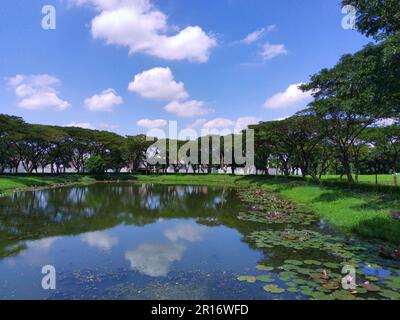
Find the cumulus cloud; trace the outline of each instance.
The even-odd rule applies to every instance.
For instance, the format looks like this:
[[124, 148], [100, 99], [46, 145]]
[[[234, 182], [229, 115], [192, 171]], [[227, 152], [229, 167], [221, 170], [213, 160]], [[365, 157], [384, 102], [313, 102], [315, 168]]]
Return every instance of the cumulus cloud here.
[[264, 60], [270, 60], [281, 55], [287, 55], [288, 53], [288, 51], [285, 45], [283, 44], [273, 44], [267, 43], [263, 46], [262, 50], [261, 55]]
[[29, 241], [26, 243], [28, 248], [37, 250], [41, 250], [46, 251], [50, 249], [53, 246], [54, 242], [58, 240], [58, 237], [49, 237], [51, 238], [46, 238], [38, 240], [33, 241]]
[[282, 108], [295, 107], [307, 102], [311, 100], [312, 96], [310, 92], [304, 92], [298, 88], [303, 83], [298, 83], [296, 84], [291, 84], [284, 92], [280, 92], [275, 94], [271, 97], [264, 103], [264, 107], [270, 109], [277, 109]]
[[149, 119], [142, 119], [137, 122], [137, 125], [148, 129], [154, 129], [166, 127], [168, 124], [166, 120], [162, 119], [157, 119], [153, 120]]
[[98, 232], [93, 232], [87, 233], [81, 236], [81, 240], [85, 243], [86, 243], [90, 246], [105, 251], [109, 251], [114, 246], [118, 243], [118, 239], [115, 237], [110, 236], [110, 235], [105, 232], [100, 231]]
[[167, 112], [172, 113], [179, 117], [183, 117], [202, 116], [207, 114], [211, 111], [203, 106], [206, 104], [202, 101], [194, 100], [187, 100], [190, 95], [186, 92], [184, 83], [176, 81], [170, 68], [163, 68], [159, 67], [148, 70], [136, 75], [135, 76], [133, 81], [129, 83], [128, 90], [136, 93], [143, 97], [148, 99], [170, 101], [164, 108]]
[[251, 33], [247, 35], [244, 39], [240, 41], [242, 44], [246, 44], [248, 45], [253, 43], [259, 40], [263, 35], [276, 29], [276, 27], [275, 25], [271, 25], [266, 28], [262, 28]]
[[186, 99], [188, 95], [182, 82], [176, 82], [170, 68], [154, 68], [136, 75], [133, 81], [129, 83], [128, 90], [134, 92], [147, 99], [164, 100], [168, 101]]
[[187, 126], [188, 129], [195, 129], [204, 125], [207, 121], [206, 119], [198, 119], [196, 120], [192, 123]]
[[247, 129], [249, 125], [253, 125], [257, 124], [262, 121], [262, 119], [256, 117], [248, 116], [246, 117], [241, 117], [234, 121], [230, 119], [224, 118], [217, 118], [204, 123], [203, 128], [204, 129], [210, 130], [215, 129], [227, 129], [232, 130], [233, 128], [233, 132], [240, 134], [243, 130]]
[[184, 246], [176, 243], [169, 243], [165, 244], [146, 244], [139, 246], [135, 251], [129, 251], [125, 253], [125, 259], [129, 261], [132, 269], [139, 271], [139, 272], [152, 277], [163, 277], [167, 275], [170, 269], [170, 266], [173, 262], [181, 260], [183, 254], [186, 249]]
[[105, 40], [107, 44], [119, 45], [128, 47], [131, 54], [141, 52], [167, 60], [188, 60], [192, 62], [204, 62], [208, 61], [211, 49], [216, 46], [217, 42], [215, 38], [203, 31], [201, 27], [197, 26], [189, 26], [171, 35], [172, 28], [168, 23], [168, 17], [154, 6], [150, 0], [72, 0], [76, 5], [91, 5], [97, 9], [98, 15], [94, 17], [91, 23], [91, 33], [93, 38]]
[[240, 132], [243, 130], [247, 129], [249, 125], [253, 125], [257, 124], [263, 120], [261, 118], [253, 117], [240, 117], [242, 118], [238, 118], [235, 125], [235, 130], [236, 132]]
[[223, 129], [228, 128], [236, 124], [235, 123], [232, 120], [224, 118], [216, 118], [204, 124], [203, 128], [206, 129]]
[[72, 122], [63, 126], [66, 127], [74, 127], [79, 128], [95, 130], [95, 126], [90, 123], [86, 122], [80, 122], [82, 123], [76, 122]]
[[112, 112], [113, 110], [113, 106], [122, 104], [124, 102], [123, 101], [122, 97], [118, 96], [115, 90], [110, 88], [103, 91], [100, 94], [96, 94], [91, 97], [85, 99], [84, 104], [86, 108], [90, 111], [99, 111]]
[[207, 115], [210, 111], [210, 110], [204, 107], [204, 102], [195, 100], [191, 100], [185, 102], [173, 101], [166, 105], [165, 109], [167, 112], [176, 114], [179, 117], [187, 117], [200, 116]]
[[183, 225], [179, 225], [174, 228], [166, 229], [164, 232], [165, 237], [169, 239], [170, 241], [175, 242], [181, 239], [190, 242], [196, 242], [202, 240], [202, 236], [204, 231], [204, 229], [198, 226], [194, 226], [189, 224], [181, 224]]
[[62, 82], [57, 78], [47, 74], [29, 75], [22, 75], [20, 74], [8, 79], [8, 86], [15, 90], [16, 97], [19, 99], [18, 106], [25, 109], [34, 111], [50, 109], [58, 111], [62, 111], [71, 106], [70, 103], [60, 98], [57, 88]]

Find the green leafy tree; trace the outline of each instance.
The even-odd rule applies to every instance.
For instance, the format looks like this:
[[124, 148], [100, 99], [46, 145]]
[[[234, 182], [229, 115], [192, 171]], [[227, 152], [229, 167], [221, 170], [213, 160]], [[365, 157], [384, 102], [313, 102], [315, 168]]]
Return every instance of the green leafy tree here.
[[356, 28], [362, 33], [368, 36], [372, 36], [376, 39], [383, 39], [400, 31], [400, 1], [396, 0], [342, 0], [342, 5], [352, 5], [356, 10]]
[[85, 161], [85, 167], [88, 173], [93, 174], [104, 174], [106, 170], [106, 164], [102, 157], [99, 155], [93, 155]]
[[139, 135], [135, 136], [127, 136], [125, 141], [126, 147], [125, 149], [127, 162], [130, 166], [132, 172], [137, 172], [139, 168], [140, 164], [144, 162], [146, 158], [146, 152], [147, 150], [153, 142], [147, 140], [145, 135]]

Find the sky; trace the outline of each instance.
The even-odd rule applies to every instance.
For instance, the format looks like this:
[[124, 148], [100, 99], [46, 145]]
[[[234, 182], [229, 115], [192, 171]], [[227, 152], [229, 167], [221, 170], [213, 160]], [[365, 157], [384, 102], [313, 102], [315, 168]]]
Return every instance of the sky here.
[[311, 99], [310, 93], [298, 91], [298, 85], [307, 82], [311, 75], [326, 67], [332, 67], [343, 54], [356, 52], [371, 41], [354, 30], [343, 28], [342, 21], [344, 16], [339, 0], [88, 0], [14, 0], [2, 3], [0, 10], [0, 113], [23, 117], [29, 123], [84, 127], [115, 132], [122, 135], [145, 133], [154, 128], [167, 128], [168, 121], [178, 121], [178, 129], [243, 129], [249, 124], [288, 117], [307, 106]]

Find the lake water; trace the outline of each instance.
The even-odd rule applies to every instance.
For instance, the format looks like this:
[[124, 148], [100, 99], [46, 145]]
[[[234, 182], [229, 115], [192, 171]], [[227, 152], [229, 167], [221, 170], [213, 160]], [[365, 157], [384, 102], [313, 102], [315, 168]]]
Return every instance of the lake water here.
[[[287, 289], [291, 271], [278, 268], [285, 260], [297, 258], [301, 261], [311, 254], [314, 258], [319, 254], [293, 250], [282, 247], [260, 247], [250, 235], [265, 230], [279, 231], [286, 226], [273, 226], [237, 219], [238, 214], [246, 208], [235, 189], [200, 186], [141, 185], [125, 183], [107, 184], [75, 187], [16, 193], [9, 197], [0, 198], [0, 299], [271, 299], [275, 298], [294, 299], [307, 299], [307, 290], [287, 290], [283, 293], [266, 291], [262, 288], [267, 284], [276, 285]], [[385, 277], [397, 276], [398, 267], [396, 263], [387, 262], [387, 265], [365, 266], [362, 274], [381, 277], [379, 281], [385, 281]], [[44, 290], [41, 283], [43, 276], [42, 267], [46, 265], [53, 265], [56, 270], [56, 290]], [[275, 271], [257, 270], [256, 265], [275, 266]], [[252, 277], [246, 281], [238, 281], [239, 276], [259, 277], [256, 282]], [[321, 231], [321, 225], [317, 223], [312, 227]], [[321, 258], [333, 260], [321, 253]], [[262, 279], [263, 275], [273, 279]]]

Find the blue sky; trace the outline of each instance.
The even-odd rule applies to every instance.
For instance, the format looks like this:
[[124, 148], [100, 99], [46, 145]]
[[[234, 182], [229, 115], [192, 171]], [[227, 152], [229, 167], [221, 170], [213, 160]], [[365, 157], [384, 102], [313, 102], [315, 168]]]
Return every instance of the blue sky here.
[[[32, 123], [64, 125], [78, 125], [113, 131], [124, 135], [146, 132], [148, 128], [161, 127], [169, 120], [177, 120], [179, 127], [207, 128], [242, 127], [249, 123], [260, 120], [272, 120], [290, 116], [309, 102], [309, 95], [298, 92], [297, 84], [307, 81], [310, 75], [335, 64], [342, 54], [356, 52], [370, 40], [355, 31], [342, 28], [343, 14], [338, 0], [124, 0], [14, 0], [1, 4], [0, 13], [0, 113], [17, 115]], [[56, 30], [42, 29], [42, 8], [46, 5], [53, 5], [56, 10]]]

